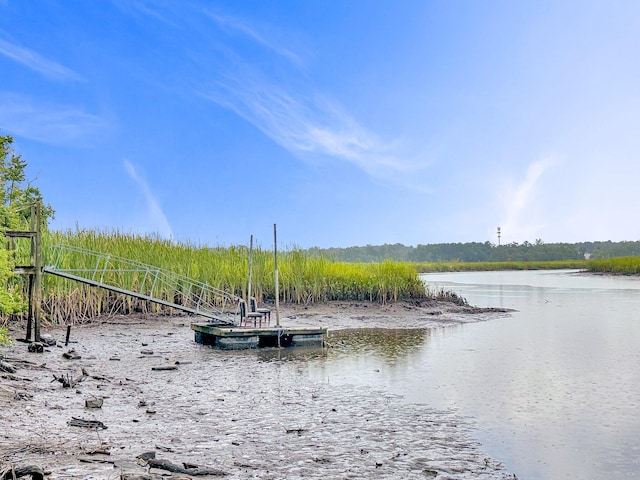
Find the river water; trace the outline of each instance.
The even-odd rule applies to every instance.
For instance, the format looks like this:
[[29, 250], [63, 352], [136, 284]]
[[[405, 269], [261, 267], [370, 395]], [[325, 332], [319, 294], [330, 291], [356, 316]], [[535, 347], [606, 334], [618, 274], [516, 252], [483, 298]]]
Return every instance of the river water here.
[[436, 408], [451, 409], [472, 420], [474, 437], [482, 443], [483, 449], [522, 479], [591, 479], [640, 478], [640, 281], [636, 278], [583, 275], [574, 271], [519, 271], [428, 274], [423, 277], [428, 286], [456, 291], [475, 305], [512, 308], [518, 311], [487, 321], [429, 330], [390, 331], [370, 330], [334, 332], [329, 339], [336, 344], [325, 357], [307, 362], [308, 374], [314, 379], [333, 384], [377, 387], [402, 396], [406, 402], [426, 404]]

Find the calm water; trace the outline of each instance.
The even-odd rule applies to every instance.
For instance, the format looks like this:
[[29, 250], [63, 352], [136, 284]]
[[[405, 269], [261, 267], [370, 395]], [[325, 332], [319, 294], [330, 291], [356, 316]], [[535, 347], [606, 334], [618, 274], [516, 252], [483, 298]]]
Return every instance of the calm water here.
[[429, 331], [350, 331], [334, 334], [330, 339], [339, 345], [330, 350], [326, 358], [312, 359], [307, 363], [309, 375], [329, 383], [373, 385], [404, 396], [407, 402], [428, 404], [438, 408], [455, 408], [461, 415], [471, 417], [476, 426], [475, 437], [482, 442], [487, 453], [500, 460], [521, 479], [591, 479], [640, 478], [640, 280], [633, 278], [614, 278], [580, 275], [568, 271], [484, 272], [424, 275], [430, 286], [442, 286], [460, 293], [475, 305], [509, 307], [519, 311], [486, 322], [462, 325]]

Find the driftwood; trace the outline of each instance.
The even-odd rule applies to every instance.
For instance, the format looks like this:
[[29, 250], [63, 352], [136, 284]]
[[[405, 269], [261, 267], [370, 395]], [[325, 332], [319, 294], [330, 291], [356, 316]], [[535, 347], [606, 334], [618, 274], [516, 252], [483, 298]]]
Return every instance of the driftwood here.
[[36, 369], [40, 370], [43, 369], [47, 369], [46, 363], [38, 363], [18, 358], [12, 357], [0, 357], [1, 360], [5, 360], [9, 361], [13, 364], [20, 365], [20, 368], [32, 369]]
[[110, 382], [111, 381], [108, 377], [101, 375], [92, 374], [90, 377], [95, 380], [102, 381]]
[[131, 473], [126, 473], [122, 472], [120, 476], [120, 480], [162, 480], [162, 477], [161, 477], [154, 475]]
[[68, 422], [68, 425], [86, 428], [97, 429], [108, 429], [102, 422], [94, 420], [88, 420], [75, 417], [71, 417], [73, 418]]
[[33, 381], [29, 378], [15, 375], [17, 368], [11, 364], [0, 360], [0, 372], [2, 372], [1, 378], [14, 381]]
[[167, 366], [162, 366], [152, 367], [152, 370], [155, 371], [162, 371], [177, 370], [178, 368], [178, 367], [174, 365], [171, 365]]
[[75, 352], [75, 351], [73, 348], [62, 354], [63, 358], [71, 360], [81, 359], [81, 356]]
[[13, 479], [27, 476], [31, 476], [32, 480], [44, 480], [44, 474], [43, 469], [37, 466], [29, 465], [30, 466], [18, 467], [10, 467], [0, 470], [0, 480], [13, 480]]
[[213, 476], [225, 476], [229, 474], [222, 470], [202, 467], [188, 468], [182, 467], [167, 460], [157, 459], [150, 459], [146, 461], [150, 467], [169, 471], [175, 473], [185, 474], [193, 476], [202, 476], [206, 475]]
[[107, 444], [103, 444], [102, 446], [89, 450], [83, 452], [87, 455], [110, 455], [110, 448]]
[[29, 392], [23, 391], [16, 391], [14, 395], [13, 399], [17, 401], [25, 400], [29, 400], [33, 398], [33, 394]]
[[175, 450], [169, 447], [167, 447], [160, 445], [155, 445], [155, 447], [159, 450], [163, 452], [167, 452], [171, 453], [175, 451]]
[[155, 459], [155, 452], [151, 451], [152, 452], [146, 452], [136, 457], [143, 461], [151, 468], [155, 468], [177, 473], [195, 476], [225, 476], [229, 474], [223, 470], [203, 467], [198, 467], [192, 464], [183, 463], [183, 466], [171, 462], [167, 460], [159, 459]]
[[71, 377], [69, 374], [58, 376], [53, 373], [54, 380], [58, 381], [58, 382], [62, 383], [63, 388], [72, 388], [78, 383], [83, 381], [89, 375], [84, 368], [81, 368], [82, 374], [75, 378]]
[[77, 457], [78, 461], [85, 463], [105, 463], [114, 464], [115, 462], [114, 460], [105, 458], [100, 458], [84, 456], [79, 456]]
[[8, 380], [17, 381], [32, 381], [32, 379], [27, 377], [23, 377], [16, 375], [8, 373], [6, 374], [0, 375], [0, 377]]
[[0, 362], [0, 371], [5, 372], [11, 374], [16, 373], [16, 368], [12, 365], [8, 363], [1, 361]]

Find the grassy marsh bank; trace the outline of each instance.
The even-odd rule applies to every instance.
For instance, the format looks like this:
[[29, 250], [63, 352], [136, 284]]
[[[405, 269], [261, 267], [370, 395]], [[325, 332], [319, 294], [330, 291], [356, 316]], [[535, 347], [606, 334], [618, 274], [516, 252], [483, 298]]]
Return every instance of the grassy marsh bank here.
[[587, 271], [595, 273], [603, 273], [623, 275], [635, 275], [640, 274], [640, 257], [636, 256], [627, 256], [629, 257], [624, 257], [590, 260], [587, 266]]
[[[306, 304], [338, 300], [368, 301], [381, 304], [427, 298], [430, 294], [418, 277], [416, 270], [411, 264], [388, 261], [368, 264], [337, 262], [296, 249], [278, 253], [280, 303]], [[155, 266], [229, 292], [241, 297], [246, 297], [249, 266], [249, 248], [244, 246], [217, 247], [213, 248], [173, 242], [153, 237], [143, 237], [115, 232], [97, 232], [90, 229], [70, 232], [48, 232], [43, 239], [43, 261], [46, 266], [54, 261], [54, 245], [61, 244], [101, 252]], [[51, 275], [44, 275], [42, 285], [42, 302], [45, 319], [55, 324], [71, 320], [76, 322], [106, 314], [126, 314], [134, 312], [161, 313], [162, 307], [124, 295], [92, 287]], [[257, 247], [253, 252], [252, 293], [260, 302], [275, 300], [274, 263], [273, 252]], [[93, 268], [82, 255], [66, 252], [57, 262], [66, 269]], [[142, 281], [136, 272], [121, 271], [114, 274], [134, 284]], [[173, 298], [174, 292], [158, 292], [161, 298]], [[19, 251], [17, 257], [28, 257], [28, 251]]]
[[526, 270], [543, 270], [566, 269], [586, 269], [590, 261], [584, 260], [560, 260], [556, 261], [529, 261], [481, 262], [422, 262], [414, 264], [419, 273], [455, 272], [474, 271]]

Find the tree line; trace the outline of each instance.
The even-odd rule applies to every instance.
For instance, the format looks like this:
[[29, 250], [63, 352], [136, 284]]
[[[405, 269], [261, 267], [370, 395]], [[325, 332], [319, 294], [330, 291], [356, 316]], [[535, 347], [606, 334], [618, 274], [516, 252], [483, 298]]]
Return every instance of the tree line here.
[[588, 258], [608, 258], [630, 256], [640, 256], [640, 241], [598, 241], [571, 243], [545, 243], [540, 238], [533, 243], [526, 241], [522, 243], [513, 242], [505, 245], [496, 245], [489, 242], [422, 244], [415, 246], [406, 246], [401, 243], [378, 245], [355, 246], [344, 248], [329, 248], [323, 249], [315, 247], [308, 250], [311, 254], [324, 256], [338, 261], [351, 262], [380, 262], [386, 260], [410, 262], [483, 262], [578, 260]]

